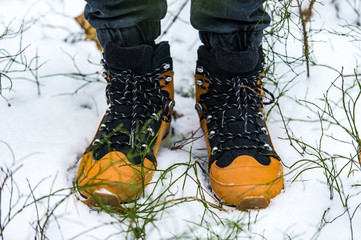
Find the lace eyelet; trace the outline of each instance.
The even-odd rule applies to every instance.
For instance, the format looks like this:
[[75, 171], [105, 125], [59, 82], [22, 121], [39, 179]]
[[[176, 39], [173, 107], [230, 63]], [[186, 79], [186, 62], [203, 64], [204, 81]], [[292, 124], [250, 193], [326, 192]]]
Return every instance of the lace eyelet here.
[[210, 131], [208, 135], [208, 138], [211, 139], [215, 136], [215, 131]]
[[211, 151], [211, 155], [215, 155], [219, 149], [217, 148], [219, 147], [213, 147]]
[[167, 63], [163, 65], [163, 67], [166, 71], [167, 70], [172, 66], [168, 63]]
[[153, 129], [150, 127], [148, 127], [147, 130], [151, 135], [153, 137], [155, 135]]
[[209, 122], [211, 121], [213, 117], [210, 115], [208, 115], [206, 121], [207, 123], [211, 123]]
[[157, 121], [159, 121], [160, 117], [160, 114], [152, 113], [152, 118]]
[[196, 111], [197, 109], [198, 114], [201, 114], [203, 110], [203, 108], [201, 104], [199, 103], [198, 102], [195, 106]]
[[175, 101], [171, 100], [173, 101], [170, 101], [167, 105], [167, 107], [170, 111], [173, 110], [173, 109], [175, 105]]
[[263, 146], [265, 148], [267, 149], [265, 150], [271, 151], [269, 152], [273, 151], [273, 150], [269, 144], [265, 143]]
[[170, 82], [174, 79], [173, 78], [169, 76], [164, 80], [169, 83]]
[[196, 83], [198, 86], [202, 86], [203, 85], [203, 81], [199, 79], [199, 80], [196, 81]]
[[94, 140], [92, 145], [95, 146], [101, 142], [99, 139], [96, 139]]
[[202, 66], [198, 66], [200, 67], [197, 67], [196, 71], [199, 73], [203, 73], [204, 71], [204, 70]]
[[268, 132], [266, 127], [262, 127], [261, 130], [265, 135], [268, 135]]

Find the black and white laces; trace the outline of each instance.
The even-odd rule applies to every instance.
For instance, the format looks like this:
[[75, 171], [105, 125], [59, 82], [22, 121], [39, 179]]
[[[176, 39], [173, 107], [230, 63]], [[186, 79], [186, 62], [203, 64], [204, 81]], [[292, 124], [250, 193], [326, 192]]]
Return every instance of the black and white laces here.
[[[170, 63], [165, 63], [160, 67], [151, 72], [143, 75], [138, 75], [131, 70], [125, 70], [119, 73], [115, 74], [105, 71], [104, 76], [108, 83], [106, 89], [106, 95], [109, 106], [98, 130], [98, 132], [93, 142], [93, 150], [97, 150], [104, 147], [110, 150], [117, 150], [123, 148], [131, 149], [138, 148], [149, 148], [149, 145], [156, 135], [160, 127], [161, 121], [169, 122], [171, 118], [171, 112], [174, 106], [174, 102], [170, 97], [168, 92], [162, 89], [173, 81], [172, 76], [163, 74], [171, 69]], [[108, 66], [102, 61], [106, 70]]]
[[[198, 66], [196, 72], [202, 77], [196, 80], [197, 86], [207, 92], [201, 96], [199, 103], [196, 104], [196, 109], [201, 116], [201, 120], [206, 118], [208, 130], [208, 137], [211, 147], [211, 154], [213, 157], [228, 151], [245, 151], [252, 150], [266, 154], [274, 154], [266, 126], [264, 122], [263, 110], [263, 105], [272, 103], [274, 99], [273, 94], [262, 87], [262, 71], [247, 77], [237, 76], [230, 79], [220, 79], [213, 77], [202, 67]], [[268, 93], [272, 99], [268, 102], [263, 102], [262, 98], [264, 92]]]

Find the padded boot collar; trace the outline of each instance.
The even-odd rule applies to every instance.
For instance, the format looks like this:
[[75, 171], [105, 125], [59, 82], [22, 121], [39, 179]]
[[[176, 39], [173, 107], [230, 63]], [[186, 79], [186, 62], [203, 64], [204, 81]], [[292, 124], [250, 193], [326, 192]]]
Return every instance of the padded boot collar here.
[[220, 68], [228, 72], [235, 73], [243, 73], [248, 72], [254, 69], [258, 63], [259, 57], [258, 49], [254, 48], [247, 50], [248, 51], [237, 52], [226, 50], [220, 47], [211, 50], [211, 54], [215, 56], [215, 59], [219, 68]]
[[129, 69], [135, 71], [140, 74], [147, 72], [150, 72], [150, 67], [149, 67], [153, 50], [151, 46], [147, 45], [142, 45], [134, 47], [121, 47], [116, 44], [110, 41], [104, 48], [104, 59], [106, 63], [110, 68], [110, 69], [116, 73], [120, 71]]
[[229, 51], [219, 47], [210, 50], [204, 46], [200, 46], [198, 50], [198, 66], [202, 66], [209, 70], [211, 75], [219, 79], [228, 79], [232, 78], [236, 76], [251, 76], [255, 74], [262, 68], [263, 56], [261, 48], [253, 48], [246, 51], [237, 52], [233, 51]]
[[164, 62], [165, 58], [170, 58], [169, 49], [169, 44], [166, 42], [162, 42], [154, 47], [150, 45], [142, 45], [131, 47], [121, 47], [114, 43], [110, 42], [105, 46], [103, 55], [105, 62], [111, 72], [116, 73], [120, 73], [121, 71], [130, 69], [137, 74], [142, 75], [152, 72], [157, 68], [159, 64]]

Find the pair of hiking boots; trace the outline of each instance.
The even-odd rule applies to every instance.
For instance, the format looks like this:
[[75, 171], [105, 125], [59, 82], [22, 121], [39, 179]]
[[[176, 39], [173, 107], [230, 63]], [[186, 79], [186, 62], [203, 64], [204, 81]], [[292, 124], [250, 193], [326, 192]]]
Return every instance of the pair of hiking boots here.
[[[80, 200], [89, 205], [108, 205], [121, 208], [123, 204], [136, 200], [150, 182], [157, 166], [157, 154], [162, 141], [169, 133], [174, 104], [173, 70], [168, 43], [162, 42], [154, 46], [144, 45], [133, 47], [120, 47], [113, 43], [109, 43], [104, 47], [103, 62], [107, 82], [106, 93], [109, 106], [94, 138], [81, 159], [76, 180]], [[253, 49], [243, 52], [233, 52], [220, 48], [211, 49], [201, 46], [198, 51], [198, 58], [195, 77], [196, 95], [196, 107], [200, 120], [200, 124], [205, 136], [209, 159], [209, 174], [211, 185], [216, 195], [223, 203], [245, 209], [264, 208], [268, 206], [271, 199], [281, 192], [283, 186], [282, 167], [279, 158], [273, 148], [264, 119], [263, 111], [263, 99], [264, 89], [262, 85], [263, 67], [263, 55], [261, 49]]]

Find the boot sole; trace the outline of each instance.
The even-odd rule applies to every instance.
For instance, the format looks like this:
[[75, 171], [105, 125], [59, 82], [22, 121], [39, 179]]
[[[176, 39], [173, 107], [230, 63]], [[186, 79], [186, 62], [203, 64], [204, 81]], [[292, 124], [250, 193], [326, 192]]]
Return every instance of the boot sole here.
[[92, 196], [87, 197], [83, 195], [78, 191], [75, 194], [76, 198], [88, 206], [92, 209], [97, 211], [107, 209], [119, 212], [124, 212], [127, 208], [131, 208], [134, 204], [135, 200], [131, 202], [121, 202], [118, 197], [114, 194], [108, 194], [104, 193], [94, 192]]
[[243, 211], [252, 210], [263, 209], [268, 207], [270, 203], [265, 197], [261, 196], [256, 196], [258, 197], [246, 197], [242, 199], [241, 198], [240, 204], [236, 207], [240, 210]]
[[[260, 209], [264, 209], [268, 207], [270, 203], [271, 202], [264, 197], [262, 196], [248, 196], [250, 197], [245, 197], [241, 199], [239, 204], [238, 205], [228, 204], [223, 202], [224, 205], [223, 206], [227, 209], [233, 210], [236, 209], [242, 211], [256, 210]], [[217, 200], [222, 202], [215, 193], [214, 196]]]

